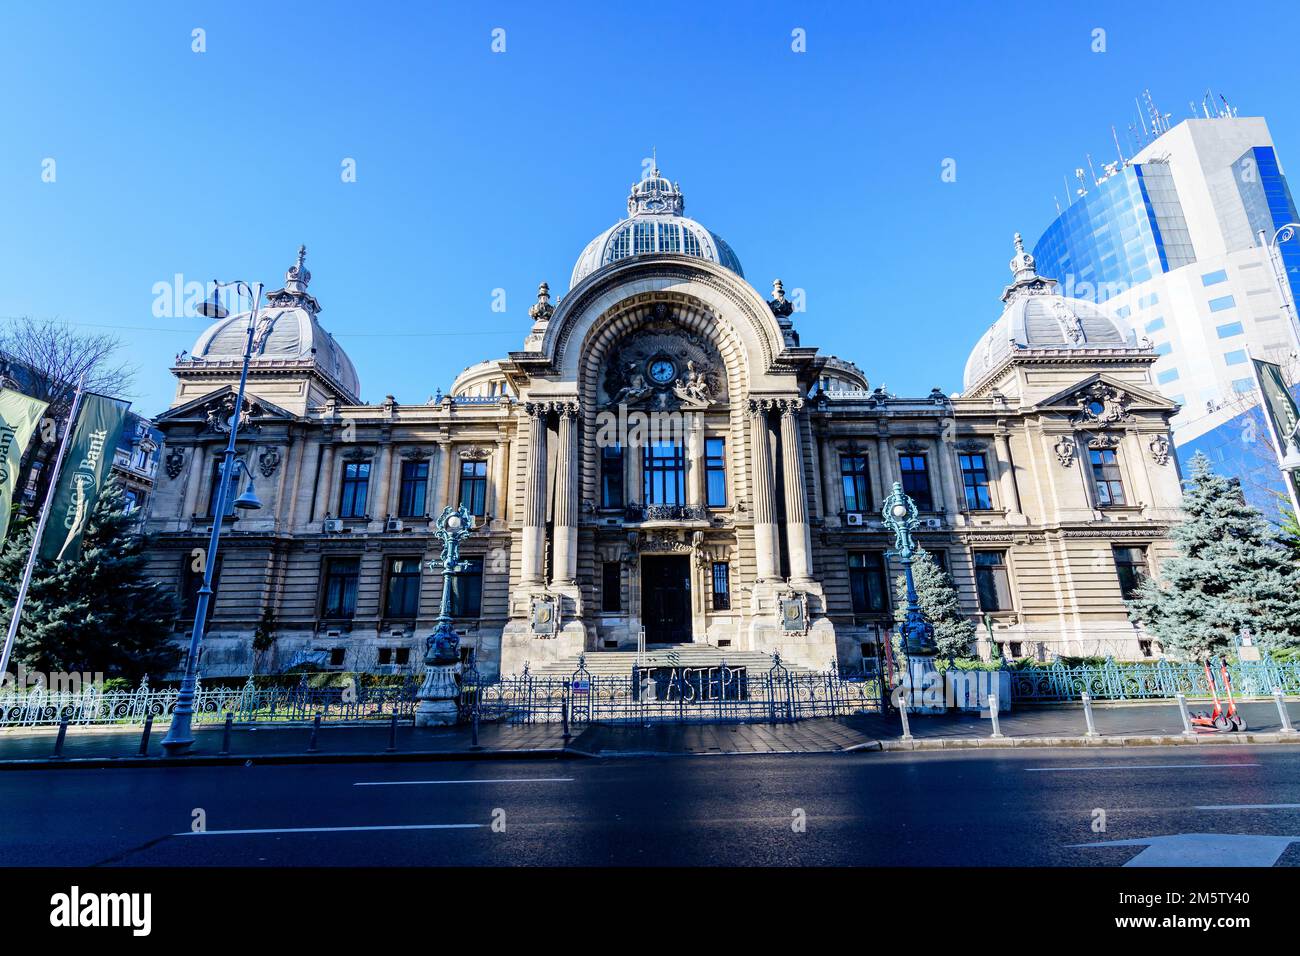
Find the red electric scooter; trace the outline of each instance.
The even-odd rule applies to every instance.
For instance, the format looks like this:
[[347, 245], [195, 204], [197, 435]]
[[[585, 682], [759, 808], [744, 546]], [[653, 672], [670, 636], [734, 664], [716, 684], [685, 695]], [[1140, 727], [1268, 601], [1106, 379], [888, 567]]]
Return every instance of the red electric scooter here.
[[1221, 664], [1221, 671], [1227, 705], [1225, 709], [1218, 693], [1217, 682], [1207, 661], [1205, 668], [1207, 685], [1214, 702], [1213, 711], [1208, 713], [1203, 711], [1192, 714], [1190, 719], [1193, 726], [1216, 732], [1240, 732], [1246, 729], [1245, 721], [1238, 712], [1232, 693], [1230, 680], [1226, 663]]

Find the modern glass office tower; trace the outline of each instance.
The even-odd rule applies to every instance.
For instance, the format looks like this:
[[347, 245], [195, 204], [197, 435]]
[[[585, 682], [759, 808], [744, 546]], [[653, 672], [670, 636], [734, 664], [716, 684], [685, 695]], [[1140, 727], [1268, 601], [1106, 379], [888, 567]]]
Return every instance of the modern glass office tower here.
[[1128, 161], [1113, 165], [1049, 225], [1032, 249], [1042, 273], [1059, 278], [1064, 296], [1092, 300], [1152, 343], [1160, 358], [1154, 370], [1160, 389], [1183, 407], [1174, 422], [1179, 458], [1185, 461], [1198, 449], [1206, 452], [1223, 472], [1239, 476], [1252, 502], [1274, 512], [1283, 486], [1258, 408], [1248, 354], [1293, 366], [1300, 343], [1291, 302], [1300, 283], [1300, 237], [1277, 244], [1277, 270], [1269, 249], [1279, 228], [1300, 220], [1264, 118], [1227, 116], [1187, 120], [1165, 130]]

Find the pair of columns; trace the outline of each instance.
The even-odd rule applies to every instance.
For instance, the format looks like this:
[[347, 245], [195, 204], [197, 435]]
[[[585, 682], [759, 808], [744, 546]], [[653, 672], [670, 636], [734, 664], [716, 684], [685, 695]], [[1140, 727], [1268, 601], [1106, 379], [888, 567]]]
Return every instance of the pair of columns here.
[[812, 583], [811, 542], [807, 494], [803, 478], [802, 445], [798, 418], [805, 404], [801, 398], [751, 399], [748, 404], [751, 429], [752, 461], [751, 465], [754, 505], [754, 528], [758, 582], [781, 582], [779, 557], [780, 549], [780, 531], [777, 521], [773, 440], [769, 425], [770, 415], [775, 412], [780, 418], [780, 446], [784, 487], [786, 543], [791, 582], [801, 584]]
[[524, 408], [529, 420], [529, 428], [521, 577], [523, 584], [536, 586], [544, 583], [546, 509], [548, 482], [548, 422], [553, 413], [558, 417], [557, 437], [554, 514], [553, 580], [556, 585], [574, 585], [577, 577], [578, 505], [580, 474], [578, 466], [578, 404], [574, 401], [525, 402]]

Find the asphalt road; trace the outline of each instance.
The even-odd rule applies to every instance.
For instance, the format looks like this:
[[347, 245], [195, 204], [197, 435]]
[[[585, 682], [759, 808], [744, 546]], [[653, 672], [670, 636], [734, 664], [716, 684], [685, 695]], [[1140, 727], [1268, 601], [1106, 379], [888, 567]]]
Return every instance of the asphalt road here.
[[[1175, 862], [1195, 863], [1209, 853], [1218, 864], [1300, 865], [1300, 749], [1239, 745], [1115, 750], [1043, 749], [816, 755], [675, 757], [578, 760], [34, 771], [0, 773], [0, 864], [9, 865], [626, 865], [1028, 865], [1121, 866], [1146, 853], [1174, 853]], [[1158, 841], [1156, 851], [1137, 845], [1078, 848], [1077, 844], [1206, 833], [1235, 835], [1208, 848], [1203, 837]], [[1237, 839], [1240, 834], [1295, 837], [1298, 842]], [[1099, 811], [1104, 811], [1104, 832], [1094, 832]], [[199, 815], [206, 833], [192, 833]]]

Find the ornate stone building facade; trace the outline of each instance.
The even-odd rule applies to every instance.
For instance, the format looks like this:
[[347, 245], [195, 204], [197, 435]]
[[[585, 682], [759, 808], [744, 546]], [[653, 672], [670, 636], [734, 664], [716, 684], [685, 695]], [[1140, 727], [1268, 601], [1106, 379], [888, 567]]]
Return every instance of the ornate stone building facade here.
[[463, 549], [472, 564], [452, 590], [458, 629], [489, 671], [568, 667], [579, 654], [634, 648], [643, 629], [647, 643], [711, 644], [723, 655], [778, 651], [791, 664], [819, 669], [872, 657], [891, 621], [894, 574], [878, 512], [892, 482], [901, 481], [923, 512], [920, 541], [948, 569], [971, 616], [981, 620], [980, 652], [997, 640], [1008, 655], [1160, 653], [1127, 618], [1122, 593], [1165, 557], [1181, 494], [1167, 424], [1176, 408], [1151, 386], [1152, 352], [1089, 303], [1062, 298], [1018, 242], [1002, 314], [974, 348], [961, 393], [904, 398], [870, 386], [859, 367], [802, 344], [780, 281], [768, 299], [747, 282], [731, 247], [684, 213], [683, 193], [656, 171], [632, 187], [627, 217], [592, 241], [576, 263], [568, 293], [555, 304], [543, 283], [519, 352], [469, 367], [445, 394], [425, 404], [361, 403], [357, 370], [322, 325], [301, 254], [258, 322], [240, 449], [256, 475], [263, 510], [214, 517], [211, 501], [239, 372], [247, 315], [217, 321], [173, 369], [179, 383], [174, 406], [155, 421], [167, 440], [148, 523], [153, 572], [190, 598], [212, 520], [228, 522], [203, 667], [206, 673], [241, 673], [253, 666], [252, 636], [268, 607], [276, 644], [255, 663], [264, 671], [309, 658], [341, 669], [417, 665], [438, 609], [442, 579], [426, 563], [435, 553], [430, 521], [445, 505], [465, 503], [480, 519]]

